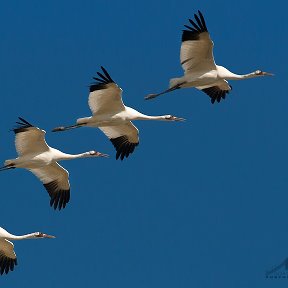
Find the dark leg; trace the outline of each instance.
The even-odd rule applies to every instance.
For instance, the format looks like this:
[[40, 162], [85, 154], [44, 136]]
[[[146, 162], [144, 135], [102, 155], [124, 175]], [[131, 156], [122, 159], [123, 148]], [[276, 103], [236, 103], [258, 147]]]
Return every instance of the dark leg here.
[[181, 88], [180, 86], [186, 82], [182, 82], [184, 83], [177, 84], [177, 85], [166, 90], [160, 93], [154, 94], [150, 94], [145, 97], [145, 100], [147, 100], [155, 98], [159, 96], [170, 92]]
[[64, 127], [64, 126], [57, 127], [53, 129], [52, 128], [52, 132], [56, 132], [68, 130], [82, 127], [84, 125], [82, 124], [76, 124], [74, 125], [68, 126]]

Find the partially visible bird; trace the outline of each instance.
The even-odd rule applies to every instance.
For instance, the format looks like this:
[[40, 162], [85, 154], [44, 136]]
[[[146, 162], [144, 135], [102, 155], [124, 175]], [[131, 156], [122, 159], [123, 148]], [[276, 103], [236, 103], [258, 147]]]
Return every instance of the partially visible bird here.
[[88, 103], [93, 115], [94, 116], [77, 119], [77, 124], [71, 126], [54, 128], [52, 132], [62, 131], [85, 126], [92, 127], [98, 127], [110, 140], [114, 146], [117, 152], [116, 155], [116, 159], [120, 158], [122, 160], [134, 151], [135, 147], [139, 144], [139, 130], [133, 125], [131, 121], [136, 120], [150, 120], [173, 121], [181, 121], [185, 120], [171, 115], [153, 116], [149, 116], [141, 113], [132, 108], [125, 106], [122, 100], [122, 90], [112, 79], [104, 67], [100, 66], [104, 74], [97, 72], [97, 73], [100, 78], [92, 78], [98, 82], [92, 84], [90, 87], [90, 91]]
[[55, 238], [55, 236], [48, 235], [41, 232], [36, 232], [20, 236], [18, 236], [11, 234], [4, 229], [0, 227], [0, 272], [1, 276], [4, 273], [8, 274], [9, 272], [14, 270], [14, 266], [18, 265], [17, 264], [17, 257], [14, 250], [14, 244], [8, 240], [12, 240], [34, 239], [49, 238]]
[[170, 84], [168, 89], [160, 93], [147, 95], [145, 99], [151, 99], [172, 91], [182, 88], [194, 87], [206, 93], [211, 99], [212, 105], [215, 101], [220, 102], [221, 98], [225, 99], [226, 95], [233, 89], [228, 83], [227, 80], [241, 80], [264, 76], [272, 76], [273, 74], [257, 70], [254, 72], [242, 75], [234, 74], [224, 67], [216, 65], [213, 56], [213, 42], [211, 39], [202, 13], [198, 10], [199, 17], [196, 13], [194, 16], [195, 20], [188, 19], [191, 25], [192, 26], [184, 25], [187, 29], [182, 32], [182, 43], [180, 53], [180, 61], [184, 72], [184, 76], [179, 78], [174, 78], [170, 80]]
[[20, 122], [15, 122], [19, 125], [16, 128], [12, 129], [15, 134], [15, 144], [18, 155], [17, 159], [5, 160], [4, 167], [0, 168], [0, 171], [17, 168], [25, 168], [32, 172], [43, 184], [50, 196], [50, 206], [60, 210], [66, 206], [70, 198], [69, 172], [56, 162], [58, 161], [92, 157], [107, 157], [108, 155], [99, 152], [91, 151], [73, 155], [64, 153], [58, 150], [48, 146], [45, 140], [45, 131], [34, 126], [21, 117], [19, 117]]

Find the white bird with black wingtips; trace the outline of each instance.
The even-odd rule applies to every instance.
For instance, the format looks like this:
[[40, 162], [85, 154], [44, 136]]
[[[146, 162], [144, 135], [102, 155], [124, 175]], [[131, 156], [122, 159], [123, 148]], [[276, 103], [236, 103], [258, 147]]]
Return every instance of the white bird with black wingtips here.
[[138, 129], [133, 125], [131, 121], [136, 120], [150, 120], [173, 121], [181, 121], [185, 120], [171, 115], [151, 116], [145, 115], [132, 108], [125, 106], [122, 100], [122, 90], [112, 79], [104, 67], [100, 66], [104, 74], [97, 72], [97, 73], [100, 78], [94, 78], [97, 82], [91, 85], [88, 103], [93, 115], [94, 116], [77, 119], [77, 124], [70, 126], [53, 128], [52, 132], [62, 131], [86, 126], [89, 127], [98, 127], [110, 140], [114, 146], [117, 152], [116, 155], [116, 159], [120, 158], [122, 161], [125, 157], [127, 158], [134, 150], [139, 143]]
[[17, 265], [17, 257], [15, 252], [13, 243], [8, 240], [17, 240], [32, 239], [51, 238], [55, 238], [55, 236], [48, 235], [41, 232], [36, 232], [19, 236], [18, 236], [11, 234], [4, 229], [0, 227], [0, 274], [3, 275], [3, 273], [9, 274], [9, 271], [13, 271], [15, 266]]
[[213, 42], [211, 39], [202, 13], [198, 10], [199, 16], [194, 13], [195, 20], [188, 19], [192, 27], [184, 25], [188, 30], [183, 30], [182, 37], [182, 43], [180, 53], [180, 61], [184, 72], [184, 76], [179, 78], [174, 78], [170, 80], [169, 89], [157, 94], [150, 94], [145, 97], [146, 100], [154, 98], [177, 89], [184, 88], [194, 87], [206, 93], [211, 99], [212, 104], [216, 101], [220, 103], [221, 99], [225, 99], [226, 94], [233, 88], [228, 84], [227, 80], [241, 80], [264, 76], [272, 76], [273, 74], [257, 70], [254, 72], [242, 75], [234, 74], [224, 67], [215, 64], [213, 53]]
[[45, 131], [34, 126], [19, 116], [20, 122], [16, 122], [19, 126], [13, 129], [15, 136], [15, 144], [17, 152], [19, 156], [15, 159], [5, 160], [4, 167], [0, 168], [0, 171], [17, 168], [25, 168], [32, 172], [37, 177], [38, 177], [45, 187], [51, 199], [50, 202], [50, 206], [60, 210], [66, 206], [70, 199], [70, 193], [69, 174], [67, 170], [57, 163], [57, 161], [93, 157], [107, 157], [109, 155], [94, 151], [85, 152], [80, 154], [67, 154], [48, 146], [45, 140]]

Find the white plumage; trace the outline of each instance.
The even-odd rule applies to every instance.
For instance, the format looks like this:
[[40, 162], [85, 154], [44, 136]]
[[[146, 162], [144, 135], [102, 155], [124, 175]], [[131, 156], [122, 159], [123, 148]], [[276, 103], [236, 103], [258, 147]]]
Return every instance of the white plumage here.
[[14, 244], [8, 240], [17, 240], [30, 239], [51, 238], [55, 238], [55, 236], [48, 235], [41, 232], [36, 232], [19, 236], [18, 236], [11, 234], [4, 229], [0, 227], [0, 274], [3, 275], [3, 273], [9, 274], [9, 271], [13, 271], [15, 266], [17, 265], [17, 258], [16, 254], [14, 250]]
[[34, 126], [22, 118], [18, 118], [23, 122], [16, 122], [19, 126], [14, 129], [15, 135], [15, 144], [17, 152], [19, 156], [16, 159], [6, 160], [4, 166], [0, 170], [1, 171], [16, 168], [25, 168], [32, 172], [42, 182], [50, 196], [50, 205], [60, 210], [66, 206], [70, 199], [70, 193], [69, 174], [67, 170], [57, 163], [57, 161], [91, 157], [107, 157], [108, 155], [95, 151], [91, 151], [73, 155], [64, 153], [58, 150], [48, 146], [45, 140], [45, 131]]
[[78, 124], [70, 126], [54, 128], [52, 131], [62, 131], [85, 126], [92, 127], [98, 127], [110, 140], [114, 146], [117, 152], [116, 155], [116, 159], [120, 158], [122, 160], [134, 151], [135, 147], [139, 144], [139, 130], [132, 124], [131, 120], [152, 120], [175, 121], [180, 121], [185, 120], [171, 115], [153, 116], [144, 115], [132, 108], [125, 106], [122, 100], [122, 90], [112, 79], [106, 70], [102, 67], [101, 67], [104, 74], [97, 72], [100, 78], [94, 78], [97, 82], [90, 86], [90, 92], [88, 102], [90, 108], [93, 115], [94, 116], [76, 119]]
[[194, 13], [195, 20], [188, 19], [192, 26], [184, 25], [188, 30], [183, 30], [182, 37], [182, 41], [180, 53], [180, 61], [184, 72], [184, 76], [179, 78], [174, 78], [170, 80], [170, 85], [168, 89], [160, 93], [147, 95], [144, 99], [151, 99], [180, 88], [194, 87], [204, 92], [211, 98], [211, 102], [214, 103], [215, 101], [220, 102], [221, 98], [224, 99], [226, 95], [232, 88], [226, 80], [239, 80], [251, 78], [268, 75], [270, 76], [273, 74], [257, 70], [251, 73], [241, 75], [235, 74], [223, 67], [215, 64], [213, 53], [213, 42], [211, 39], [202, 13], [198, 10], [199, 16]]

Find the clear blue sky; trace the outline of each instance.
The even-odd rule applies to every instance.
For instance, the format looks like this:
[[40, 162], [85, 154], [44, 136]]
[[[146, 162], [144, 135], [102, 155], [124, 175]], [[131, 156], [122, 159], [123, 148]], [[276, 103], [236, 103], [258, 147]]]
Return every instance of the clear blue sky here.
[[[0, 1], [0, 84], [1, 90], [0, 153], [2, 161], [16, 156], [13, 133], [9, 132], [19, 115], [46, 130], [48, 144], [70, 154], [94, 149], [111, 155], [110, 159], [86, 159], [62, 162], [63, 166], [70, 171], [71, 201], [65, 210], [56, 212], [49, 207], [49, 198], [41, 183], [30, 173], [20, 169], [0, 174], [1, 194], [0, 225], [15, 234], [41, 231], [58, 236], [53, 240], [32, 240], [14, 242], [20, 264], [14, 272], [0, 278], [0, 287], [49, 287], [154, 288], [219, 287], [224, 288], [287, 287], [287, 280], [266, 280], [264, 272], [288, 257], [287, 106], [287, 5], [282, 1], [181, 1], [177, 0], [155, 1]], [[113, 146], [99, 130], [86, 128], [57, 134], [48, 132], [55, 126], [73, 123], [79, 117], [91, 115], [87, 104], [88, 86], [101, 65], [105, 66], [112, 77], [124, 89], [123, 97], [126, 104], [148, 114], [171, 114], [188, 119], [185, 123], [137, 122], [140, 133], [140, 145], [129, 159], [122, 162], [114, 160], [115, 152]], [[237, 73], [246, 73], [259, 69], [275, 73], [274, 77], [231, 82], [234, 91], [220, 104], [211, 105], [208, 96], [194, 89], [184, 89], [150, 101], [143, 101], [146, 94], [160, 91], [168, 86], [169, 79], [183, 74], [178, 58], [182, 28], [198, 9], [202, 11], [215, 45], [214, 53], [217, 64], [225, 66]]]

